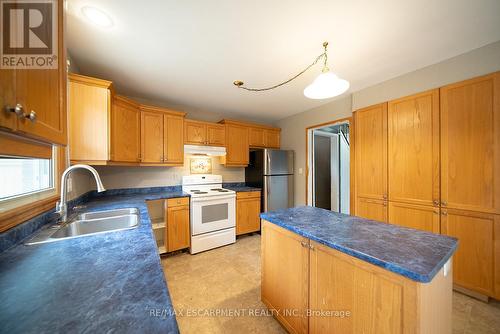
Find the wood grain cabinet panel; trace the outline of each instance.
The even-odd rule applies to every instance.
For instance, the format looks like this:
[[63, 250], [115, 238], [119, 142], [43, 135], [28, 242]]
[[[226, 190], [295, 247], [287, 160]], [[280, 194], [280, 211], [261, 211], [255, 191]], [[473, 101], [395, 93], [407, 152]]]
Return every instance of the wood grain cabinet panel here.
[[388, 104], [388, 191], [389, 200], [409, 203], [439, 206], [440, 194], [439, 181], [439, 91], [438, 89], [391, 101]]
[[487, 295], [493, 295], [494, 285], [494, 241], [493, 237], [495, 222], [498, 223], [498, 215], [451, 209], [443, 209], [441, 217], [441, 232], [443, 234], [455, 237], [459, 239], [459, 245], [453, 259], [454, 271], [454, 283], [462, 287]]
[[387, 207], [387, 201], [379, 200], [375, 200], [370, 198], [366, 198], [358, 197], [356, 204], [356, 214], [357, 216], [382, 222], [387, 222], [387, 216], [388, 212]]
[[308, 318], [306, 312], [308, 306], [309, 274], [309, 249], [302, 245], [308, 243], [308, 239], [264, 221], [262, 226], [261, 253], [262, 251], [261, 264], [262, 268], [261, 299], [265, 305], [276, 312], [275, 316], [285, 327], [291, 333], [308, 333]]
[[363, 267], [356, 265], [354, 261], [334, 250], [312, 241], [313, 249], [310, 253], [310, 296], [309, 309], [314, 310], [334, 310], [346, 312], [350, 312], [350, 316], [310, 316], [310, 333], [318, 334], [325, 333], [403, 333], [403, 321], [405, 316], [404, 293], [405, 288], [403, 279], [391, 274], [386, 274], [378, 270], [371, 270], [370, 266]]
[[236, 235], [246, 234], [247, 233], [256, 232], [260, 230], [260, 210], [261, 206], [260, 197], [260, 191], [255, 192], [249, 192], [243, 193], [248, 196], [242, 197], [238, 195], [236, 202]]
[[355, 124], [356, 128], [355, 135], [355, 142], [356, 146], [355, 155], [356, 166], [355, 170], [356, 174], [356, 195], [359, 197], [377, 199], [387, 199], [387, 104], [383, 103], [378, 105], [355, 111]]
[[270, 148], [274, 148], [279, 149], [280, 147], [280, 135], [281, 131], [279, 130], [274, 130], [268, 129], [266, 130], [265, 131], [265, 147]]
[[184, 128], [183, 123], [184, 121], [183, 116], [174, 116], [166, 114], [164, 116], [164, 162], [170, 164], [183, 165], [184, 157]]
[[141, 129], [140, 125], [141, 115], [139, 105], [133, 101], [121, 96], [115, 96], [113, 100], [111, 118], [111, 160], [118, 162], [140, 162], [141, 146]]
[[108, 140], [110, 136], [109, 123], [111, 104], [111, 92], [112, 82], [74, 74], [69, 74], [69, 131], [70, 159], [72, 162], [77, 161], [107, 162], [110, 158]]
[[389, 202], [388, 211], [388, 223], [416, 229], [434, 233], [440, 233], [440, 213], [439, 209], [431, 206], [416, 205], [407, 203]]
[[167, 204], [167, 226], [166, 230], [167, 236], [166, 235], [167, 245], [167, 251], [170, 252], [190, 247], [190, 240], [191, 236], [190, 231], [190, 220], [189, 205], [169, 206]]
[[0, 128], [8, 129], [13, 131], [17, 129], [17, 118], [15, 114], [6, 110], [6, 107], [14, 107], [17, 103], [16, 80], [16, 74], [15, 70], [5, 69], [0, 69]]
[[500, 214], [500, 71], [493, 74], [446, 86], [440, 89], [441, 109], [441, 199], [442, 205], [447, 207]]
[[217, 124], [207, 124], [207, 143], [208, 145], [217, 146], [225, 146], [226, 142], [226, 135], [225, 128], [223, 125]]
[[262, 128], [254, 127], [249, 127], [249, 145], [253, 147], [265, 147], [266, 145], [266, 130]]
[[[0, 122], [12, 129], [20, 132], [24, 135], [38, 139], [46, 142], [66, 145], [67, 139], [66, 76], [67, 78], [66, 51], [63, 35], [64, 25], [64, 16], [63, 1], [57, 1], [58, 22], [57, 33], [58, 64], [56, 69], [28, 69], [2, 70], [0, 74], [7, 77], [3, 84], [2, 91], [6, 91], [10, 100], [9, 105], [21, 104], [24, 109], [25, 117], [15, 119], [7, 115], [0, 116]], [[11, 94], [12, 87], [6, 85], [14, 85], [15, 93]], [[26, 116], [31, 115], [36, 118], [29, 120]], [[45, 26], [52, 29], [51, 24]], [[1, 105], [4, 114], [4, 105]]]
[[248, 128], [244, 126], [232, 124], [226, 124], [226, 138], [227, 142], [226, 145], [227, 153], [225, 159], [225, 166], [239, 166], [243, 167], [248, 165], [249, 161], [249, 147], [248, 132]]
[[163, 114], [159, 112], [151, 112], [142, 110], [141, 113], [141, 158], [143, 163], [163, 163], [164, 157], [163, 149], [164, 133]]
[[207, 142], [207, 130], [206, 123], [198, 121], [190, 120], [185, 120], [184, 124], [185, 132], [184, 143], [194, 145], [205, 145]]

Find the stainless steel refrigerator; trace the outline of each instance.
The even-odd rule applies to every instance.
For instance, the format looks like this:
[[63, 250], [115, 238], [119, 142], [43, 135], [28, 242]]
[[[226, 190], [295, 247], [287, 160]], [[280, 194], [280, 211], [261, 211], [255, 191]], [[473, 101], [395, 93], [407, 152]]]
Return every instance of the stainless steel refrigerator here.
[[261, 208], [263, 212], [271, 211], [284, 208], [289, 208], [294, 206], [294, 190], [293, 177], [294, 169], [293, 165], [294, 157], [294, 151], [288, 150], [263, 149], [251, 151], [249, 164], [245, 171], [245, 180], [248, 185], [262, 188], [262, 193]]

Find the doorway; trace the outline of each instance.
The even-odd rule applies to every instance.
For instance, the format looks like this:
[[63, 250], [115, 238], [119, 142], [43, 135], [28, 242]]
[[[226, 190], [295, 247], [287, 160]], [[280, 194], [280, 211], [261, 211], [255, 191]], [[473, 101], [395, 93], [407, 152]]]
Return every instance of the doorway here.
[[341, 213], [350, 214], [350, 209], [351, 205], [350, 200], [351, 196], [350, 189], [350, 162], [351, 158], [350, 129], [350, 124], [348, 120], [338, 122], [319, 126], [308, 129], [307, 135], [308, 149], [308, 173], [307, 178], [308, 192], [307, 204], [312, 206], [329, 210]]

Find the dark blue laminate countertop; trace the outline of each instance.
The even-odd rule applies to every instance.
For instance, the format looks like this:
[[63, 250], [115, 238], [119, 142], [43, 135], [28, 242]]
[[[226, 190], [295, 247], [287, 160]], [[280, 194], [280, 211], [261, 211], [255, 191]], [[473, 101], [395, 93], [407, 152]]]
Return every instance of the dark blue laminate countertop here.
[[454, 238], [375, 221], [308, 206], [274, 211], [260, 214], [261, 218], [279, 226], [332, 248], [416, 281], [425, 283], [430, 282], [453, 254], [457, 248], [458, 240]]
[[244, 183], [224, 183], [223, 186], [223, 188], [235, 191], [236, 192], [244, 192], [261, 191], [261, 188], [256, 187], [248, 186]]
[[145, 200], [189, 196], [179, 191], [99, 196], [91, 199], [87, 202], [85, 211], [92, 211], [128, 207], [134, 207], [140, 210], [140, 224], [139, 228], [71, 239], [38, 245], [26, 246], [21, 244], [0, 253], [0, 333], [65, 333], [69, 332], [166, 333], [179, 333], [178, 328], [153, 234]]

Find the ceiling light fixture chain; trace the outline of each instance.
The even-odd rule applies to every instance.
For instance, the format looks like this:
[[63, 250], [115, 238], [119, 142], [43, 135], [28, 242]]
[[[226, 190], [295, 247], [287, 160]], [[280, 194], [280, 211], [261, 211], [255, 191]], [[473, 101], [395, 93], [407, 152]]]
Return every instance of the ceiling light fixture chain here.
[[263, 88], [252, 88], [244, 87], [244, 82], [239, 80], [234, 81], [233, 84], [237, 87], [249, 91], [255, 91], [257, 92], [271, 90], [277, 88], [286, 84], [292, 81], [307, 71], [316, 64], [322, 59], [324, 60], [323, 68], [322, 72], [328, 72], [329, 70], [327, 65], [328, 57], [327, 52], [328, 42], [323, 42], [324, 52], [317, 57], [312, 63], [303, 70], [294, 76], [287, 80], [278, 84], [269, 87]]

